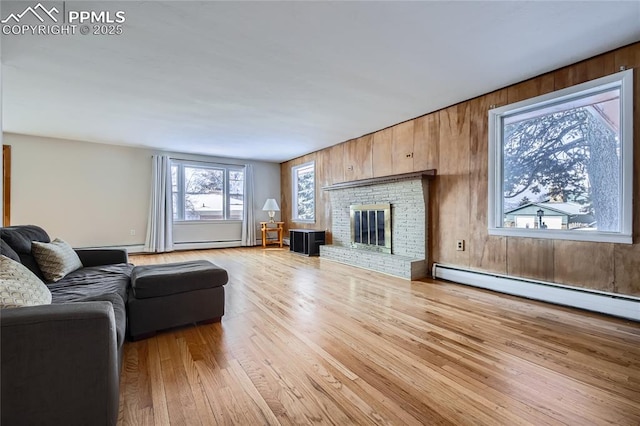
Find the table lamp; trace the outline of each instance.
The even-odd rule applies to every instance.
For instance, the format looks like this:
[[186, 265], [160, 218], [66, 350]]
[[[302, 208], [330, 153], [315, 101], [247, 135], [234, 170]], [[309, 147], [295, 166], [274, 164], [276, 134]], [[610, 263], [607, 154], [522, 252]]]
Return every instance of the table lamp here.
[[275, 214], [276, 211], [280, 211], [279, 207], [275, 199], [271, 198], [270, 198], [268, 199], [267, 199], [264, 205], [262, 210], [264, 211], [268, 211], [269, 217], [269, 222], [272, 223], [274, 222], [274, 218]]

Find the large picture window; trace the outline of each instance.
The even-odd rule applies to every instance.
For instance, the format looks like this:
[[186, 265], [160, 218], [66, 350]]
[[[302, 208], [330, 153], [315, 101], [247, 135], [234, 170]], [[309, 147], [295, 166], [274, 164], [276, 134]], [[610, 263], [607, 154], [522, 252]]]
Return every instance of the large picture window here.
[[633, 107], [632, 69], [553, 93], [491, 110], [489, 116], [489, 234], [591, 241], [632, 243]]
[[173, 160], [171, 165], [173, 206], [173, 221], [238, 220], [243, 220], [244, 193], [244, 168], [224, 165], [186, 162]]
[[299, 166], [293, 167], [292, 171], [293, 201], [293, 207], [292, 216], [294, 221], [299, 222], [315, 222], [315, 165], [312, 161]]

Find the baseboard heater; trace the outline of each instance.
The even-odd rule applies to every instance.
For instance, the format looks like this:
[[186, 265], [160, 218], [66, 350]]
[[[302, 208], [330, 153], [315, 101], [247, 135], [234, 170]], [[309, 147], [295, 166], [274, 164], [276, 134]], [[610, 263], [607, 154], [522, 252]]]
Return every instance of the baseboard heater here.
[[230, 240], [228, 241], [222, 241], [184, 242], [173, 243], [174, 250], [190, 250], [205, 249], [220, 248], [224, 248], [241, 247], [241, 240]]
[[562, 285], [554, 283], [475, 271], [434, 263], [432, 271], [433, 277], [458, 283], [541, 301], [578, 308], [633, 320], [640, 321], [640, 298], [597, 291]]

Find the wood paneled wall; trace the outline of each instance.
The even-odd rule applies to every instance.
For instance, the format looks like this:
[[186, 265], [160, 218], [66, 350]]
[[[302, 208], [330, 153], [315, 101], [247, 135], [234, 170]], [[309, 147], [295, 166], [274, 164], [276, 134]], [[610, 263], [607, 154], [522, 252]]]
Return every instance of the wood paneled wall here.
[[[282, 216], [287, 228], [309, 228], [331, 230], [331, 209], [329, 196], [321, 187], [334, 183], [427, 169], [437, 169], [437, 175], [431, 190], [429, 242], [430, 262], [437, 262], [471, 269], [537, 279], [610, 292], [640, 296], [640, 42], [630, 45], [514, 85], [331, 147], [281, 164], [282, 180]], [[491, 105], [500, 106], [547, 93], [617, 72], [621, 66], [636, 69], [634, 76], [634, 244], [595, 243], [510, 237], [489, 236], [487, 231], [488, 153], [488, 111]], [[291, 167], [308, 161], [316, 161], [316, 224], [291, 223]], [[458, 238], [466, 241], [465, 251], [455, 251], [455, 242]]]
[[2, 145], [2, 162], [3, 166], [2, 171], [3, 176], [2, 181], [2, 186], [3, 208], [1, 209], [3, 212], [2, 226], [10, 226], [11, 222], [10, 218], [11, 206], [11, 145]]

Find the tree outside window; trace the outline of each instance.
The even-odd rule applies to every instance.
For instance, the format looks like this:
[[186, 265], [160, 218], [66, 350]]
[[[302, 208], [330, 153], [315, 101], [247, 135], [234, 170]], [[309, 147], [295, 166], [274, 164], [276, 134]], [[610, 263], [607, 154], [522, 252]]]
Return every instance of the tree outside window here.
[[301, 222], [311, 222], [315, 221], [315, 164], [311, 162], [293, 168], [293, 220]]
[[229, 205], [230, 207], [229, 218], [235, 220], [243, 220], [244, 190], [244, 171], [234, 170], [229, 170]]
[[585, 217], [593, 217], [593, 223], [583, 223], [584, 227], [590, 227], [604, 231], [618, 232], [620, 223], [620, 189], [619, 93], [617, 89], [575, 102], [564, 104], [565, 109], [558, 111], [556, 106], [539, 111], [540, 115], [534, 118], [519, 120], [517, 115], [505, 120], [504, 151], [504, 207], [506, 211], [532, 197], [537, 202], [578, 204]]
[[[632, 133], [631, 129], [632, 113], [631, 70], [530, 100], [490, 111], [490, 215], [489, 234], [598, 241], [631, 242]], [[563, 217], [562, 226], [543, 226], [532, 219], [535, 211], [540, 208]]]

